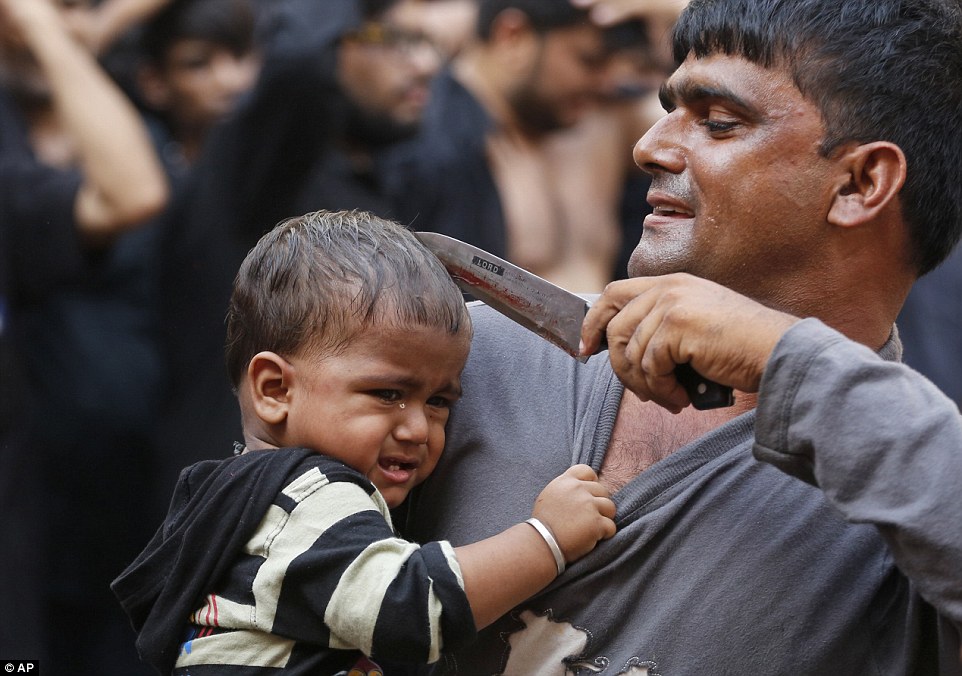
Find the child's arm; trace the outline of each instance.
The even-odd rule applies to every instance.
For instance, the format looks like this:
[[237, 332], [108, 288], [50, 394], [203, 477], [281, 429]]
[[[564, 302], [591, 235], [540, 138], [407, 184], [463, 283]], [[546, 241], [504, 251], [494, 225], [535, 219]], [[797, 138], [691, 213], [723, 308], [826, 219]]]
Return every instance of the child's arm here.
[[[207, 606], [194, 614], [194, 621], [205, 627], [211, 617], [227, 626], [252, 625], [246, 640], [254, 641], [270, 634], [328, 649], [357, 649], [376, 660], [404, 663], [431, 663], [438, 660], [442, 649], [450, 649], [474, 637], [477, 627], [488, 624], [547, 585], [559, 574], [554, 555], [539, 531], [523, 522], [490, 539], [457, 549], [444, 540], [419, 545], [396, 537], [386, 517], [387, 507], [362, 475], [327, 461], [293, 482], [283, 506], [276, 503], [245, 547], [245, 557], [253, 561], [263, 557], [249, 589], [249, 575], [235, 575], [237, 587], [221, 589], [222, 599], [253, 597], [253, 606], [231, 602], [216, 604], [217, 595], [210, 595]], [[601, 538], [613, 535], [615, 507], [589, 467], [576, 465], [550, 483], [536, 501], [532, 515], [553, 531], [563, 558], [570, 561], [590, 551]], [[195, 644], [191, 660], [208, 659]]]
[[[548, 585], [559, 574], [555, 558], [545, 538], [530, 523], [521, 523], [487, 539], [455, 549], [464, 582], [465, 592], [471, 607], [476, 627], [481, 629]], [[615, 535], [615, 506], [593, 470], [586, 465], [575, 465], [548, 484], [536, 500], [532, 515], [547, 527], [557, 542], [566, 562], [574, 561], [591, 551], [599, 541]]]

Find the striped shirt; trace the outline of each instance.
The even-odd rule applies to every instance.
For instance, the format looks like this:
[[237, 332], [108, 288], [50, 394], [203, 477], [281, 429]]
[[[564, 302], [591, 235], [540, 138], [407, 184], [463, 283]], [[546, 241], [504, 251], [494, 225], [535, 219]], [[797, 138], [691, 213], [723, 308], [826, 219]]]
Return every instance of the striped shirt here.
[[214, 674], [255, 675], [282, 669], [291, 674], [332, 674], [352, 666], [364, 654], [374, 659], [403, 663], [436, 662], [442, 649], [474, 637], [475, 630], [453, 546], [446, 542], [434, 542], [421, 546], [396, 537], [385, 501], [366, 477], [337, 461], [318, 455], [281, 490], [227, 573], [210, 590], [202, 604], [190, 615], [187, 639], [181, 646], [173, 674], [199, 676]]

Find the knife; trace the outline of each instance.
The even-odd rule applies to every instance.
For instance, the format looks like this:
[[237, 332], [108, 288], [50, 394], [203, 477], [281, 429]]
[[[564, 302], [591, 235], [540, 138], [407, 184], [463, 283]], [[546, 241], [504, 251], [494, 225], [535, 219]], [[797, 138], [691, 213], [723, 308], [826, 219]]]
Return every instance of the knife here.
[[[414, 232], [415, 236], [440, 260], [458, 286], [465, 292], [489, 305], [494, 309], [557, 346], [583, 363], [588, 358], [579, 355], [581, 325], [589, 307], [584, 299], [528, 271], [470, 244], [441, 234], [428, 232]], [[734, 402], [732, 389], [703, 378], [688, 364], [679, 364], [675, 370], [675, 376], [685, 389], [694, 407], [701, 410], [731, 406]]]

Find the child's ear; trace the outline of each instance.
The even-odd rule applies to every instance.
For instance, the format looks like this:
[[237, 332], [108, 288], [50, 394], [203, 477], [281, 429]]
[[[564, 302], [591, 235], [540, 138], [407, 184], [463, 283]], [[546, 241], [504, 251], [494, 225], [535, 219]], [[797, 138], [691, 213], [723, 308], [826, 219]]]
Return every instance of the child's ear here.
[[290, 402], [290, 388], [293, 377], [293, 370], [289, 362], [274, 352], [266, 351], [259, 353], [252, 358], [248, 366], [248, 379], [254, 411], [265, 423], [276, 425], [285, 421], [289, 410]]
[[843, 227], [855, 226], [871, 221], [895, 201], [905, 181], [907, 166], [905, 155], [900, 147], [890, 142], [880, 141], [852, 146], [843, 152], [840, 160], [845, 173], [842, 177], [828, 214], [829, 223]]

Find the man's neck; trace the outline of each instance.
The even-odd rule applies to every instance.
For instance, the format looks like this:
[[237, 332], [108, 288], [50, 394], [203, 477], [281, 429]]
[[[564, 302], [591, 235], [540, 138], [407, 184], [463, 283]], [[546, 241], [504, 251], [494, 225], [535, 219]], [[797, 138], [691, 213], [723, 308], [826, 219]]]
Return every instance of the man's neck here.
[[731, 407], [702, 411], [689, 407], [676, 415], [653, 403], [642, 401], [627, 389], [622, 398], [618, 414], [600, 474], [600, 480], [611, 492], [617, 491], [643, 471], [683, 447], [738, 416], [755, 408], [757, 401], [757, 394], [736, 392], [735, 405]]
[[537, 139], [530, 139], [520, 126], [503, 91], [499, 73], [481, 47], [475, 47], [457, 58], [451, 69], [456, 80], [471, 93], [484, 109], [493, 122], [499, 133], [507, 138], [519, 143], [532, 143]]

